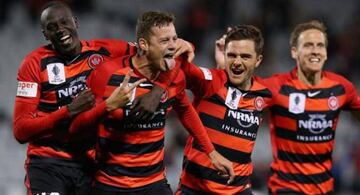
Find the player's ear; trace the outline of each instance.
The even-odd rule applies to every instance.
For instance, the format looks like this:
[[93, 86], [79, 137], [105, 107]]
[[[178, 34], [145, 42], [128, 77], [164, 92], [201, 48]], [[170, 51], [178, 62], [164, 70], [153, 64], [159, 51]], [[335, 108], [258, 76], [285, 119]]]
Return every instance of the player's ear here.
[[258, 55], [256, 61], [255, 68], [256, 68], [261, 64], [263, 57], [263, 55]]
[[138, 40], [139, 48], [143, 51], [147, 51], [149, 46], [147, 40], [144, 38], [139, 38]]
[[80, 27], [79, 26], [78, 18], [74, 16], [73, 18], [76, 28]]
[[295, 46], [291, 47], [291, 55], [293, 59], [297, 59], [297, 47], [293, 47]]
[[46, 30], [42, 30], [42, 33], [45, 39], [48, 41], [49, 39], [45, 31]]

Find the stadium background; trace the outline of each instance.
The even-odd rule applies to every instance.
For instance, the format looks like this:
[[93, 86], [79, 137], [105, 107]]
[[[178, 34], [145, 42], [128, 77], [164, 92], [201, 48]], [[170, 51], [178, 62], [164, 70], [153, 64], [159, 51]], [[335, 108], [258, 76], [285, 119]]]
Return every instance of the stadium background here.
[[[146, 0], [72, 0], [71, 3], [79, 20], [79, 26], [80, 37], [84, 39], [101, 38], [119, 38], [133, 42], [136, 19], [139, 14], [147, 10], [159, 10], [172, 12], [177, 16], [176, 25], [178, 36], [194, 43], [196, 47], [196, 55], [195, 62], [201, 66], [214, 67], [213, 53], [215, 40], [223, 34], [227, 26], [242, 24], [253, 24], [259, 27], [264, 32], [265, 42], [264, 60], [256, 74], [262, 76], [269, 76], [274, 73], [288, 71], [293, 68], [295, 64], [290, 57], [289, 36], [292, 29], [297, 23], [313, 19], [319, 19], [327, 25], [329, 36], [328, 60], [324, 69], [340, 73], [351, 80], [360, 90], [360, 1], [354, 0], [256, 0]], [[46, 43], [41, 33], [39, 24], [38, 11], [45, 0], [0, 0], [0, 145], [0, 195], [14, 195], [25, 194], [23, 183], [24, 175], [23, 165], [26, 152], [26, 145], [19, 145], [12, 136], [12, 124], [13, 104], [17, 86], [16, 79], [17, 70], [24, 56], [32, 50]], [[341, 116], [336, 135], [336, 147], [333, 157], [335, 163], [333, 172], [336, 179], [336, 194], [360, 194], [360, 126], [348, 113], [344, 112]], [[177, 185], [182, 159], [182, 149], [186, 135], [173, 114], [168, 124], [167, 137], [166, 156], [168, 179], [174, 189]], [[271, 159], [270, 143], [268, 127], [265, 121], [258, 136], [253, 159], [255, 166], [253, 181], [255, 194], [266, 194], [266, 180]]]

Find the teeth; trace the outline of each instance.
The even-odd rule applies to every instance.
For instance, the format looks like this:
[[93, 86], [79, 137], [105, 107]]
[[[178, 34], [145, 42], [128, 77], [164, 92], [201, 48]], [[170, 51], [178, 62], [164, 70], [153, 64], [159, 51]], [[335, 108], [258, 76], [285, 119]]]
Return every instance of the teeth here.
[[310, 58], [310, 62], [320, 62], [320, 59], [318, 58]]
[[71, 35], [67, 35], [62, 37], [61, 36], [60, 40], [63, 41], [69, 38], [70, 36]]

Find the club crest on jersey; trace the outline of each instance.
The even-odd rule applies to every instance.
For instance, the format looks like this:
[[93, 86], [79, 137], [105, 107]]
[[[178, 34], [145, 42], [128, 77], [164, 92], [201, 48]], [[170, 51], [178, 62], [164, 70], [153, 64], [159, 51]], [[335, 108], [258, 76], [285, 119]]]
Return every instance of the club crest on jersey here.
[[238, 107], [238, 105], [240, 100], [243, 95], [241, 91], [233, 87], [228, 87], [228, 88], [225, 104], [231, 109], [237, 109]]
[[329, 96], [328, 103], [328, 107], [332, 110], [337, 110], [339, 106], [339, 102], [337, 97], [333, 96], [331, 96], [330, 98]]
[[289, 112], [296, 114], [303, 113], [305, 111], [305, 107], [306, 97], [304, 94], [300, 93], [291, 93], [289, 96], [289, 106], [288, 108]]
[[88, 59], [88, 64], [91, 69], [94, 69], [104, 61], [103, 57], [101, 56], [103, 55], [97, 54], [92, 54]]
[[265, 102], [263, 98], [259, 96], [257, 97], [256, 97], [254, 101], [254, 105], [256, 109], [256, 110], [261, 111], [263, 108], [265, 104]]
[[54, 84], [57, 85], [65, 82], [66, 79], [65, 76], [64, 64], [62, 63], [52, 63], [47, 65], [48, 80], [50, 84]]
[[169, 91], [165, 90], [162, 95], [160, 101], [161, 103], [165, 103], [168, 99], [168, 92]]

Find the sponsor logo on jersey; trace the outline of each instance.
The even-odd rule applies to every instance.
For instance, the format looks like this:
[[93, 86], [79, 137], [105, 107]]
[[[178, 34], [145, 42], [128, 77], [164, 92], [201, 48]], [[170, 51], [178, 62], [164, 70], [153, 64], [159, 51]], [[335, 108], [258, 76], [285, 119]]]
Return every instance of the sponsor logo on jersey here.
[[312, 133], [314, 134], [318, 134], [322, 133], [325, 129], [334, 127], [333, 126], [333, 121], [331, 120], [326, 120], [326, 115], [324, 114], [309, 114], [310, 119], [306, 120], [299, 120], [298, 122], [299, 128], [307, 129], [308, 130]]
[[228, 117], [230, 117], [236, 119], [238, 124], [243, 127], [246, 128], [247, 128], [255, 124], [258, 125], [260, 124], [260, 119], [259, 117], [254, 115], [253, 112], [247, 111], [241, 110], [243, 111], [229, 110], [228, 113]]
[[239, 90], [233, 87], [228, 87], [228, 88], [225, 104], [231, 109], [237, 109], [238, 107], [239, 102], [242, 96], [246, 95], [244, 94]]
[[321, 91], [317, 91], [313, 92], [309, 91], [307, 93], [308, 97], [314, 97], [319, 94], [321, 93]]
[[92, 54], [88, 59], [88, 64], [91, 69], [94, 69], [104, 61], [103, 57], [101, 56], [103, 55], [97, 54]]
[[264, 108], [265, 102], [263, 98], [259, 96], [255, 98], [254, 102], [254, 106], [256, 109], [256, 110], [260, 111]]
[[328, 107], [332, 110], [337, 110], [339, 106], [339, 102], [337, 97], [333, 96], [331, 96], [330, 98], [329, 96], [328, 103]]
[[64, 83], [66, 79], [65, 76], [64, 64], [62, 63], [51, 63], [47, 65], [48, 80], [50, 84], [58, 85], [59, 84]]
[[161, 103], [165, 103], [168, 99], [168, 92], [169, 91], [165, 90], [162, 95], [160, 101]]
[[306, 97], [304, 94], [300, 93], [291, 93], [289, 96], [289, 108], [288, 106], [289, 112], [296, 114], [303, 113], [305, 111], [305, 107]]
[[28, 97], [36, 97], [37, 93], [37, 88], [38, 84], [34, 82], [29, 82], [19, 81], [18, 84], [17, 92], [17, 96]]
[[76, 96], [79, 92], [86, 88], [86, 76], [82, 76], [74, 80], [69, 83], [69, 87], [58, 90], [58, 97], [60, 98]]

